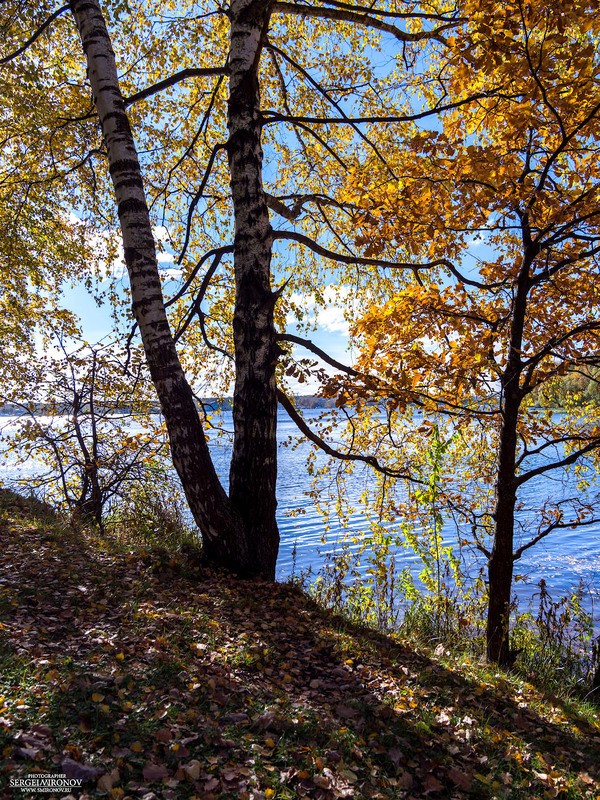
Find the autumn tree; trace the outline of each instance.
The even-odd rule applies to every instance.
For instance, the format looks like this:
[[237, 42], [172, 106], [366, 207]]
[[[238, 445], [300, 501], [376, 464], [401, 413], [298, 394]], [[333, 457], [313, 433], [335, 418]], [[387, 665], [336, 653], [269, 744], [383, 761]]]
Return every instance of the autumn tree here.
[[[172, 5], [74, 0], [66, 7], [16, 1], [4, 4], [8, 48], [3, 60], [13, 70], [16, 84], [25, 70], [36, 76], [37, 119], [27, 112], [32, 101], [23, 87], [12, 106], [10, 140], [18, 135], [26, 148], [44, 156], [20, 177], [25, 186], [39, 180], [50, 193], [55, 185], [66, 186], [71, 205], [85, 218], [115, 225], [115, 198], [129, 278], [133, 311], [169, 433], [171, 453], [210, 560], [245, 574], [274, 578], [279, 536], [276, 521], [276, 426], [278, 361], [289, 338], [283, 329], [286, 312], [293, 310], [292, 290], [321, 290], [333, 265], [369, 284], [380, 262], [356, 256], [348, 236], [352, 206], [336, 196], [356, 149], [372, 152], [382, 164], [388, 163], [367, 129], [434, 114], [444, 105], [444, 91], [416, 111], [413, 91], [419, 80], [418, 58], [425, 59], [428, 46], [446, 48], [446, 34], [456, 26], [456, 8], [442, 4], [391, 3], [375, 8], [329, 0], [312, 4], [235, 0], [226, 9], [208, 2], [186, 3], [175, 13]], [[212, 365], [213, 373], [234, 376], [234, 439], [228, 495], [217, 478], [197, 410], [191, 383]], [[158, 223], [167, 227], [182, 282], [165, 303], [153, 231]], [[384, 70], [374, 65], [372, 54], [385, 51], [392, 63]], [[85, 58], [78, 51], [71, 20], [75, 21]], [[274, 287], [272, 260], [277, 257], [279, 288]], [[83, 62], [94, 98], [90, 104]], [[269, 157], [269, 171], [264, 168], [264, 149]], [[285, 224], [274, 228], [272, 215]]]
[[[488, 567], [487, 655], [492, 662], [510, 665], [509, 622], [514, 563], [530, 548], [556, 530], [594, 522], [598, 514], [580, 497], [540, 497], [540, 504], [517, 538], [516, 519], [521, 488], [540, 477], [589, 463], [595, 473], [600, 437], [596, 405], [571, 396], [563, 415], [535, 407], [533, 399], [570, 373], [594, 374], [599, 364], [600, 304], [597, 288], [600, 248], [600, 100], [597, 13], [590, 3], [464, 3], [460, 15], [467, 20], [454, 36], [444, 81], [450, 101], [468, 86], [490, 91], [490, 96], [444, 115], [439, 129], [413, 126], [410, 149], [397, 149], [390, 160], [397, 179], [388, 179], [371, 159], [358, 166], [348, 195], [359, 208], [357, 242], [372, 256], [437, 262], [436, 272], [415, 269], [412, 281], [384, 302], [375, 302], [353, 328], [362, 350], [351, 377], [332, 382], [331, 393], [341, 392], [347, 402], [379, 397], [398, 416], [420, 408], [424, 414], [451, 420], [450, 431], [460, 431], [459, 443], [479, 441], [475, 462], [461, 497], [446, 491], [446, 499], [472, 528], [475, 546], [485, 555]], [[493, 491], [488, 503], [476, 507], [474, 486], [488, 482]]]
[[19, 380], [27, 366], [27, 359], [34, 356], [36, 338], [52, 336], [57, 330], [73, 334], [76, 329], [76, 314], [60, 305], [60, 291], [69, 281], [82, 279], [86, 274], [86, 263], [92, 250], [81, 227], [68, 217], [55, 198], [47, 198], [39, 185], [24, 187], [15, 175], [31, 156], [25, 152], [19, 152], [18, 143], [8, 137], [6, 106], [2, 106], [12, 92], [10, 81], [3, 80], [0, 90], [0, 135], [4, 142], [4, 157], [11, 167], [0, 178], [0, 212], [3, 222], [3, 230], [0, 239], [0, 334], [3, 356], [0, 362], [0, 379], [4, 385]]
[[103, 528], [107, 514], [128, 500], [134, 484], [160, 480], [160, 455], [164, 448], [164, 432], [151, 413], [153, 405], [144, 376], [144, 363], [138, 351], [127, 351], [109, 342], [94, 346], [79, 343], [71, 348], [75, 337], [69, 336], [69, 347], [62, 333], [55, 335], [52, 349], [46, 349], [43, 360], [35, 361], [22, 373], [21, 380], [8, 382], [0, 391], [0, 401], [19, 411], [21, 415], [2, 431], [3, 452], [14, 470], [15, 465], [27, 466], [34, 472], [14, 481], [16, 486], [26, 485], [56, 507], [66, 510], [72, 518]]

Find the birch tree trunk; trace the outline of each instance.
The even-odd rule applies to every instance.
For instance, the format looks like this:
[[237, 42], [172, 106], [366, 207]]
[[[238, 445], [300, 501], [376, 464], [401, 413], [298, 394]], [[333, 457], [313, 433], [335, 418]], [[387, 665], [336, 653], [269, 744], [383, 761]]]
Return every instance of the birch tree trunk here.
[[234, 420], [234, 442], [230, 473], [230, 496], [233, 506], [242, 518], [249, 535], [249, 546], [257, 563], [259, 573], [274, 580], [279, 537], [275, 514], [276, 510], [277, 443], [276, 435], [277, 395], [275, 374], [278, 352], [273, 317], [276, 295], [270, 287], [270, 266], [273, 238], [262, 180], [263, 156], [261, 145], [261, 127], [258, 70], [263, 39], [269, 20], [271, 0], [233, 0], [230, 7], [231, 39], [229, 59], [230, 73], [230, 90], [228, 106], [228, 154], [235, 223], [234, 262], [236, 289], [233, 331], [234, 335], [236, 374], [233, 414]]
[[[120, 90], [113, 49], [98, 0], [72, 0], [71, 7], [80, 34], [95, 102], [107, 149], [110, 172], [114, 188], [123, 240], [124, 252], [131, 286], [133, 312], [137, 321], [152, 379], [156, 389], [168, 430], [173, 462], [181, 480], [192, 513], [203, 535], [205, 551], [212, 562], [246, 575], [255, 574], [274, 575], [274, 564], [266, 571], [262, 562], [257, 562], [248, 545], [244, 522], [252, 517], [246, 511], [244, 519], [238, 514], [223, 489], [212, 462], [191, 389], [180, 363], [164, 307], [154, 240], [137, 152]], [[241, 238], [237, 248], [246, 246]]]

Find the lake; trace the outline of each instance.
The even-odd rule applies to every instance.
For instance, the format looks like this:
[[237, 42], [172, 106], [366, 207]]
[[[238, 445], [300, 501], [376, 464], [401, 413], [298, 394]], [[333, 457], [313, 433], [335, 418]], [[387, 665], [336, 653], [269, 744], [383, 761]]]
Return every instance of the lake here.
[[[350, 501], [355, 508], [346, 528], [332, 520], [326, 543], [322, 542], [324, 522], [309, 496], [311, 481], [304, 465], [311, 446], [305, 440], [295, 447], [285, 446], [290, 437], [297, 436], [297, 429], [284, 411], [280, 410], [278, 419], [279, 461], [278, 496], [278, 517], [281, 535], [281, 543], [277, 574], [279, 579], [286, 579], [293, 571], [297, 574], [311, 568], [314, 575], [331, 556], [344, 532], [360, 533], [368, 528], [365, 516], [360, 509], [359, 497], [371, 474], [367, 467], [357, 469], [349, 484]], [[542, 577], [546, 580], [549, 592], [554, 599], [571, 591], [582, 580], [590, 590], [585, 605], [593, 610], [595, 618], [600, 622], [600, 523], [576, 529], [558, 530], [527, 551], [516, 565], [516, 573], [523, 578], [514, 585], [520, 600], [526, 600], [539, 591], [536, 585]], [[524, 504], [521, 519], [527, 518], [527, 509], [537, 508], [547, 495], [557, 499], [576, 493], [574, 475], [568, 474], [559, 480], [550, 476], [540, 477], [522, 486], [520, 497]], [[229, 465], [229, 447], [224, 443], [213, 443], [211, 447], [217, 471], [226, 484]], [[0, 470], [0, 482], [6, 485], [12, 480], [30, 475], [40, 466], [33, 464], [18, 468], [10, 461]], [[398, 567], [409, 566], [416, 574], [421, 563], [411, 551], [402, 549], [397, 552]], [[456, 544], [459, 533], [453, 521], [446, 519], [443, 530], [444, 544]], [[16, 417], [0, 417], [0, 429], [9, 432], [16, 424]], [[224, 428], [232, 430], [231, 412], [223, 412]], [[481, 554], [470, 554], [471, 565], [483, 564]], [[318, 416], [320, 410], [303, 410], [305, 417], [309, 420]], [[463, 538], [470, 534], [465, 528]]]

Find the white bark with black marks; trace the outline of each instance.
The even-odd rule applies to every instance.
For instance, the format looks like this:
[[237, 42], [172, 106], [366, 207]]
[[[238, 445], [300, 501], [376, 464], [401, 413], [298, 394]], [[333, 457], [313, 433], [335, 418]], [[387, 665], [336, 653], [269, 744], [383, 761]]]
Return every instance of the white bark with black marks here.
[[248, 532], [250, 549], [257, 564], [257, 572], [270, 579], [274, 578], [279, 539], [275, 515], [276, 509], [277, 446], [276, 437], [277, 395], [275, 369], [279, 352], [273, 318], [276, 295], [271, 289], [270, 268], [273, 240], [266, 195], [263, 186], [263, 164], [258, 67], [270, 13], [270, 0], [233, 0], [230, 7], [231, 41], [229, 57], [230, 87], [228, 106], [228, 153], [235, 224], [234, 261], [236, 288], [234, 331], [236, 378], [234, 397], [234, 444], [230, 475], [230, 497]]
[[248, 557], [242, 521], [235, 512], [216, 474], [191, 391], [180, 362], [165, 311], [154, 241], [139, 161], [119, 84], [114, 54], [100, 5], [96, 0], [73, 0], [71, 7], [79, 32], [88, 67], [88, 74], [107, 150], [110, 172], [114, 188], [123, 240], [124, 253], [131, 286], [133, 311], [138, 324], [150, 371], [168, 428], [173, 461], [180, 478], [193, 515], [203, 535], [207, 553], [215, 562], [239, 571], [247, 571]]

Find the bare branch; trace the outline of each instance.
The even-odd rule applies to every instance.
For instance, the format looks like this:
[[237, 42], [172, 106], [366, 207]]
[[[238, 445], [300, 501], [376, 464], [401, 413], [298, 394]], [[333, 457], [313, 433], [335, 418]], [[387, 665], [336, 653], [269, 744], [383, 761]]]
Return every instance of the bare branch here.
[[[336, 111], [346, 119], [348, 118], [343, 109], [335, 99], [322, 87], [320, 83], [313, 78], [308, 71], [288, 54], [269, 41], [266, 46], [273, 52], [276, 53], [302, 75], [311, 86], [324, 97], [326, 101], [334, 107]], [[355, 124], [353, 127], [359, 137], [370, 147], [381, 162], [388, 170], [393, 178], [397, 178], [387, 161], [378, 148]]]
[[372, 467], [379, 472], [388, 476], [408, 480], [415, 483], [423, 484], [424, 482], [417, 479], [409, 474], [396, 470], [392, 470], [385, 467], [380, 464], [376, 457], [340, 451], [330, 446], [309, 427], [303, 418], [298, 412], [288, 397], [279, 389], [277, 393], [279, 403], [280, 403], [301, 432], [311, 441], [327, 454], [340, 460], [357, 461], [365, 463]]
[[214, 162], [218, 153], [226, 148], [226, 144], [220, 143], [213, 148], [206, 167], [205, 172], [199, 187], [193, 198], [188, 211], [184, 241], [181, 252], [177, 260], [177, 265], [181, 264], [187, 251], [191, 235], [191, 224], [194, 212], [197, 205], [202, 197], [211, 173]]
[[[587, 441], [584, 436], [576, 435], [567, 435], [558, 438], [547, 440], [538, 446], [531, 449], [528, 449], [524, 443], [524, 449], [524, 450], [520, 457], [516, 460], [516, 465], [520, 466], [526, 458], [528, 458], [533, 455], [538, 455], [542, 453], [550, 447], [555, 447], [560, 444]], [[525, 442], [524, 438], [522, 437], [523, 442]]]
[[513, 555], [513, 561], [519, 560], [523, 553], [532, 547], [547, 536], [553, 531], [558, 529], [577, 528], [598, 523], [600, 518], [595, 517], [588, 520], [581, 520], [577, 521], [573, 520], [565, 523], [562, 519], [549, 524], [546, 528], [541, 531], [531, 540], [516, 550]]
[[315, 138], [319, 143], [340, 165], [343, 169], [347, 170], [348, 166], [341, 156], [339, 156], [323, 137], [322, 137], [308, 125], [306, 125], [298, 121], [293, 122], [294, 127], [298, 127]]
[[569, 455], [561, 459], [532, 469], [524, 473], [517, 477], [515, 483], [517, 488], [533, 478], [549, 471], [571, 465], [577, 461], [582, 456], [595, 450], [600, 449], [600, 436], [596, 436], [584, 446], [580, 448]]
[[[273, 110], [266, 110], [262, 112], [265, 118], [263, 124], [269, 124], [273, 122], [287, 122], [293, 124], [299, 123], [324, 125], [335, 124], [361, 124], [394, 123], [417, 121], [443, 112], [453, 110], [475, 101], [492, 97], [498, 95], [498, 90], [491, 90], [471, 95], [451, 103], [436, 105], [424, 111], [411, 114], [401, 115], [350, 117], [316, 117], [283, 115]], [[518, 99], [517, 95], [511, 99]]]
[[166, 308], [173, 304], [184, 295], [187, 290], [197, 275], [204, 263], [210, 258], [217, 255], [221, 258], [224, 254], [233, 252], [233, 245], [230, 245], [212, 249], [203, 255], [192, 271], [179, 291], [164, 304]]
[[[329, 205], [347, 211], [349, 206], [326, 196], [317, 194], [296, 195], [288, 197], [276, 197], [266, 193], [267, 204], [271, 210], [290, 221], [295, 221], [302, 211], [305, 204], [313, 202], [319, 205]], [[287, 199], [293, 200], [293, 204], [290, 209], [283, 201]]]
[[458, 280], [467, 285], [488, 289], [500, 287], [504, 283], [485, 284], [469, 279], [461, 274], [448, 259], [440, 259], [420, 264], [411, 262], [393, 262], [381, 259], [353, 256], [342, 254], [329, 250], [303, 234], [291, 231], [280, 231], [273, 232], [274, 240], [282, 239], [295, 241], [306, 246], [314, 252], [324, 257], [337, 262], [352, 265], [358, 265], [372, 266], [390, 269], [404, 269], [412, 271], [416, 275], [419, 271], [433, 269], [437, 267], [446, 267]]
[[339, 0], [323, 0], [324, 4], [330, 6], [358, 13], [366, 13], [370, 15], [400, 19], [429, 19], [441, 22], [453, 22], [458, 24], [467, 20], [463, 18], [455, 18], [451, 16], [446, 16], [442, 13], [427, 13], [410, 11], [408, 12], [400, 12], [378, 9], [372, 6], [364, 6], [357, 4], [344, 3]]
[[198, 313], [198, 317], [203, 339], [207, 348], [224, 356], [233, 361], [234, 360], [234, 356], [223, 348], [212, 343], [209, 338], [205, 326], [206, 315], [199, 308]]
[[285, 341], [297, 344], [305, 348], [316, 355], [322, 360], [340, 371], [357, 378], [361, 375], [358, 371], [337, 361], [316, 345], [311, 340], [302, 338], [293, 334], [283, 333], [279, 333], [276, 338], [280, 341]]
[[[212, 249], [206, 253], [204, 255], [195, 266], [183, 285], [177, 293], [167, 301], [164, 304], [165, 309], [172, 305], [184, 295], [197, 275], [199, 271], [207, 260], [212, 257], [216, 257], [217, 265], [224, 254], [233, 252], [233, 245]], [[128, 370], [131, 354], [131, 345], [135, 334], [137, 330], [137, 322], [134, 322], [127, 338], [125, 347], [127, 354], [126, 361], [124, 367], [124, 375]], [[206, 278], [206, 274], [203, 280], [203, 285]], [[176, 338], [181, 335], [181, 331]], [[207, 273], [211, 271], [212, 266]]]
[[169, 169], [167, 178], [163, 187], [153, 201], [152, 206], [156, 203], [161, 195], [166, 198], [172, 178], [175, 172], [181, 165], [192, 153], [210, 117], [217, 96], [223, 81], [223, 75], [220, 75], [215, 83], [208, 106], [205, 111], [198, 127], [190, 142], [183, 153]]
[[201, 305], [204, 299], [207, 290], [211, 280], [218, 267], [223, 256], [227, 250], [223, 248], [221, 248], [215, 252], [212, 263], [206, 272], [204, 276], [200, 287], [198, 293], [186, 318], [179, 329], [174, 335], [175, 342], [182, 336], [189, 325], [195, 313], [202, 317], [201, 322], [205, 342], [208, 338], [204, 335], [203, 316], [201, 313]]

